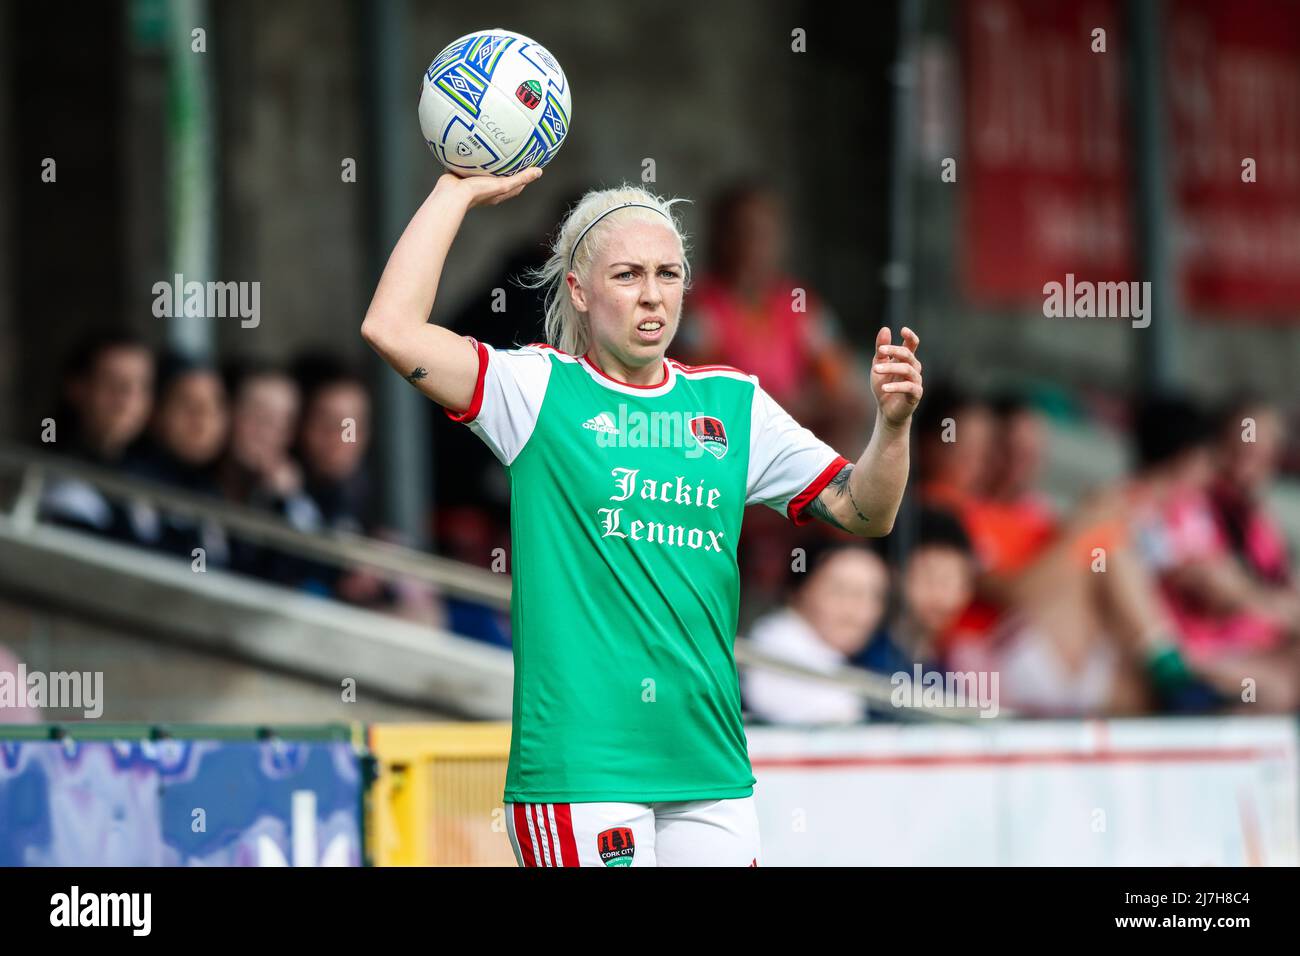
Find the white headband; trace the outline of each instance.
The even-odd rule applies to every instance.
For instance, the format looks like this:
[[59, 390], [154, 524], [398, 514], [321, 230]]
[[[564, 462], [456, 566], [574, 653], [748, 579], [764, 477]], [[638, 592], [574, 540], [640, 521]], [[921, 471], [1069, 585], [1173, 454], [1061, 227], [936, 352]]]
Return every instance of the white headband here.
[[578, 248], [587, 233], [606, 216], [615, 211], [629, 207], [638, 207], [650, 209], [658, 213], [671, 223], [671, 219], [658, 208], [646, 203], [635, 201], [628, 201], [612, 207], [599, 215], [582, 230], [574, 244], [570, 259], [570, 270], [572, 270]]

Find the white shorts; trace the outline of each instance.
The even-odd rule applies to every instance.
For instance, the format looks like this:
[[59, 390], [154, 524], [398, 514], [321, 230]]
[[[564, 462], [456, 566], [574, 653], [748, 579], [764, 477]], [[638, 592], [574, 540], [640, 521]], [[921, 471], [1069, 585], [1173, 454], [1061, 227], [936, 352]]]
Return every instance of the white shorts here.
[[507, 828], [516, 859], [522, 867], [589, 866], [757, 866], [759, 854], [758, 822], [752, 795], [744, 798], [641, 804], [634, 803], [506, 804]]

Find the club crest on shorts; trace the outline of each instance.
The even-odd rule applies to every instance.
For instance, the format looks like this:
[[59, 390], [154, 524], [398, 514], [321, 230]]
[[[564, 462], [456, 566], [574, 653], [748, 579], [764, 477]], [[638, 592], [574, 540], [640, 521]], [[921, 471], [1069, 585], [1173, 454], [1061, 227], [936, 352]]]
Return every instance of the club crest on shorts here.
[[728, 442], [724, 426], [719, 419], [709, 416], [698, 416], [690, 419], [690, 428], [693, 436], [700, 445], [717, 459], [721, 459], [727, 451]]
[[598, 851], [602, 862], [607, 866], [632, 866], [635, 849], [635, 844], [632, 829], [619, 826], [602, 831], [596, 836]]

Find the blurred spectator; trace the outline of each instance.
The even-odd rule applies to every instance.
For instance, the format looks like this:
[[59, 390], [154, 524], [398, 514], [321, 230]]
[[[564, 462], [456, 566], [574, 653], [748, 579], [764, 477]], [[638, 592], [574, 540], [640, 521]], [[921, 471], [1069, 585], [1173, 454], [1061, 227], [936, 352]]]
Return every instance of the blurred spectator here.
[[[55, 420], [57, 440], [49, 448], [96, 466], [121, 467], [148, 422], [153, 394], [155, 369], [153, 357], [142, 341], [127, 333], [96, 333], [76, 350], [67, 368], [62, 385], [61, 409]], [[125, 539], [137, 539], [140, 530], [132, 525], [131, 510], [105, 497], [93, 485], [73, 479], [57, 478], [48, 482], [41, 500], [42, 515], [55, 523]]]
[[[757, 376], [763, 387], [786, 411], [833, 447], [851, 456], [858, 454], [868, 433], [874, 408], [868, 380], [855, 364], [854, 351], [839, 340], [837, 318], [807, 282], [791, 276], [785, 268], [786, 211], [772, 186], [756, 180], [741, 180], [714, 198], [708, 213], [705, 269], [693, 277], [672, 353], [690, 364], [725, 363]], [[786, 519], [767, 508], [748, 511], [738, 556], [744, 579], [746, 611], [780, 589], [786, 558], [798, 534]]]
[[942, 670], [941, 659], [943, 639], [968, 604], [974, 592], [975, 564], [971, 543], [957, 518], [939, 509], [922, 508], [917, 515], [913, 543], [899, 576], [899, 608], [889, 627], [878, 634], [858, 657], [855, 663], [888, 676], [900, 672], [911, 674], [915, 663], [920, 663], [925, 671]]
[[[925, 397], [917, 411], [915, 425], [917, 451], [916, 478], [923, 504], [947, 510], [962, 518], [963, 512], [977, 502], [986, 490], [996, 435], [996, 420], [988, 404], [952, 384], [936, 382], [927, 385]], [[979, 543], [973, 542], [978, 553]]]
[[1155, 703], [1168, 710], [1197, 711], [1219, 707], [1220, 696], [1189, 666], [1179, 647], [1178, 633], [1161, 600], [1157, 574], [1167, 561], [1170, 540], [1161, 512], [1187, 490], [1203, 486], [1208, 477], [1207, 431], [1195, 406], [1178, 396], [1153, 396], [1139, 401], [1133, 418], [1137, 469], [1133, 477], [1091, 497], [1033, 562], [1006, 584], [1014, 611], [999, 625], [995, 641], [988, 647], [959, 646], [965, 666], [981, 666], [1000, 671], [1005, 705], [1027, 712], [1064, 715], [1140, 713]]
[[[303, 390], [303, 405], [296, 446], [303, 470], [303, 487], [319, 511], [324, 529], [380, 538], [398, 543], [408, 543], [399, 532], [380, 526], [367, 459], [371, 433], [371, 400], [362, 378], [345, 363], [324, 354], [307, 354], [295, 362], [294, 373]], [[321, 563], [306, 564], [300, 585], [314, 592], [335, 597], [370, 610], [394, 612], [402, 617], [432, 626], [445, 626], [445, 611], [432, 588], [403, 578], [388, 579], [366, 568], [343, 569]]]
[[1047, 427], [1042, 414], [1019, 394], [1010, 392], [999, 395], [991, 403], [994, 425], [983, 496], [990, 523], [996, 528], [997, 544], [986, 557], [993, 571], [1000, 573], [1013, 572], [1039, 551], [1054, 532], [1057, 521], [1053, 508], [1039, 488], [1045, 456]]
[[757, 181], [740, 181], [715, 198], [709, 211], [706, 272], [694, 278], [673, 350], [688, 364], [727, 363], [757, 376], [766, 391], [794, 417], [837, 449], [858, 448], [875, 409], [868, 382], [853, 360], [854, 351], [840, 340], [838, 319], [807, 283], [786, 273], [784, 238], [787, 232], [785, 207], [772, 187]]
[[[375, 535], [379, 525], [366, 458], [370, 439], [371, 399], [362, 379], [344, 363], [327, 355], [315, 353], [300, 357], [294, 364], [294, 375], [302, 391], [302, 408], [296, 445], [302, 468], [302, 486], [318, 510], [323, 529], [362, 535]], [[322, 563], [310, 563], [302, 583], [308, 590], [376, 609], [389, 604], [392, 597], [379, 577], [361, 569], [347, 571]]]
[[[860, 653], [884, 616], [889, 586], [889, 572], [884, 560], [870, 547], [852, 540], [809, 539], [805, 554], [805, 570], [792, 572], [785, 606], [758, 619], [748, 635], [755, 649], [797, 665], [829, 674], [845, 666]], [[864, 702], [858, 695], [818, 681], [761, 668], [747, 668], [741, 678], [746, 706], [756, 719], [777, 723], [853, 723], [865, 718]]]
[[1247, 679], [1256, 685], [1255, 707], [1276, 713], [1300, 709], [1300, 594], [1292, 584], [1284, 537], [1266, 505], [1266, 496], [1277, 473], [1282, 420], [1276, 411], [1263, 403], [1247, 400], [1232, 404], [1219, 425], [1216, 444], [1218, 459], [1216, 474], [1204, 471], [1164, 503], [1149, 550], [1151, 562], [1161, 574], [1163, 595], [1191, 664], [1206, 673], [1227, 698], [1240, 700]]
[[1258, 584], [1293, 589], [1295, 585], [1285, 533], [1268, 507], [1268, 497], [1276, 481], [1284, 443], [1284, 420], [1278, 409], [1257, 399], [1245, 398], [1232, 403], [1225, 412], [1219, 424], [1218, 467], [1210, 488], [1210, 504], [1216, 528], [1224, 546], [1240, 563], [1245, 573]]
[[977, 485], [978, 492], [965, 500], [959, 512], [981, 558], [975, 598], [954, 627], [955, 636], [967, 638], [989, 633], [1008, 605], [1008, 584], [1043, 551], [1057, 532], [1058, 518], [1038, 486], [1042, 471], [1047, 429], [1042, 415], [1019, 394], [1007, 391], [989, 403], [993, 426], [984, 457], [984, 473]]
[[1004, 437], [1000, 432], [1000, 424], [989, 405], [952, 384], [939, 382], [928, 388], [915, 422], [917, 453], [917, 482], [922, 506], [946, 511], [959, 521], [973, 550], [977, 579], [970, 603], [952, 620], [941, 640], [941, 652], [953, 641], [979, 639], [990, 634], [1000, 612], [1000, 598], [992, 593], [990, 576], [1005, 563], [1005, 534], [1015, 522], [1002, 503], [994, 503], [987, 495], [993, 471]]
[[[192, 493], [219, 497], [221, 492], [217, 479], [217, 466], [228, 436], [229, 412], [225, 388], [219, 373], [209, 365], [172, 353], [160, 363], [159, 383], [148, 442], [126, 467], [130, 475]], [[196, 549], [203, 549], [206, 566], [226, 567], [229, 562], [229, 543], [223, 530], [215, 522], [197, 519], [159, 509], [147, 509], [153, 518], [142, 524], [142, 540], [160, 550], [192, 560]]]
[[231, 398], [230, 441], [220, 468], [220, 482], [228, 500], [257, 507], [273, 507], [300, 493], [302, 488], [302, 471], [289, 452], [295, 438], [299, 409], [298, 386], [287, 373], [262, 365], [245, 365], [228, 373], [227, 380]]
[[302, 389], [302, 411], [297, 438], [297, 452], [302, 465], [303, 486], [318, 508], [326, 528], [360, 534], [372, 534], [379, 525], [367, 457], [371, 435], [371, 400], [363, 379], [344, 363], [321, 355], [309, 355], [298, 360], [293, 371]]
[[[267, 365], [245, 363], [229, 371], [226, 382], [232, 397], [230, 439], [217, 476], [224, 498], [235, 503], [272, 512], [301, 531], [317, 531], [323, 522], [319, 510], [303, 489], [302, 470], [289, 452], [296, 434], [300, 395], [296, 382], [286, 373]], [[232, 569], [283, 583], [291, 583], [303, 571], [303, 564], [290, 556], [239, 538], [231, 538]]]

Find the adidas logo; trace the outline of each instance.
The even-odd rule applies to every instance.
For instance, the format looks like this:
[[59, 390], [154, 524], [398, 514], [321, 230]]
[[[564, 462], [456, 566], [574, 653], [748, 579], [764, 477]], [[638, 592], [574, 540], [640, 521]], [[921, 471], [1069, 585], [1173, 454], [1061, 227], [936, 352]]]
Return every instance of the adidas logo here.
[[602, 412], [583, 423], [582, 427], [599, 432], [603, 432], [613, 434], [619, 434], [620, 431], [611, 416], [607, 413]]

